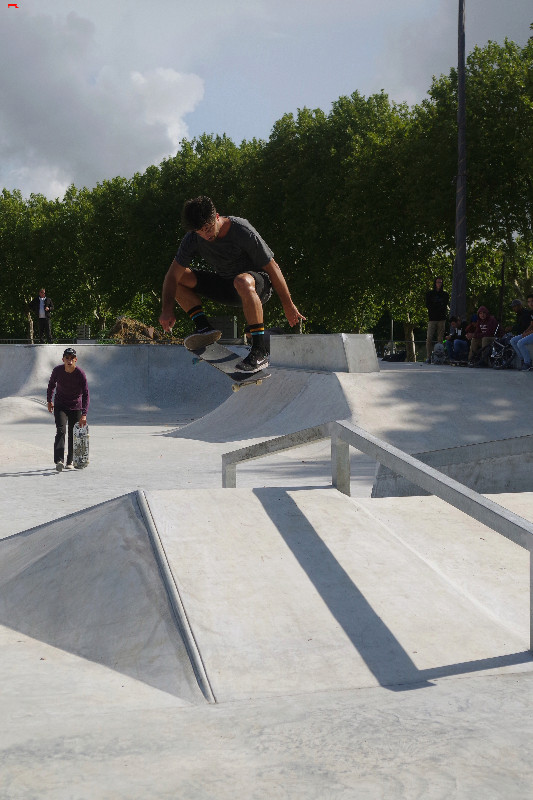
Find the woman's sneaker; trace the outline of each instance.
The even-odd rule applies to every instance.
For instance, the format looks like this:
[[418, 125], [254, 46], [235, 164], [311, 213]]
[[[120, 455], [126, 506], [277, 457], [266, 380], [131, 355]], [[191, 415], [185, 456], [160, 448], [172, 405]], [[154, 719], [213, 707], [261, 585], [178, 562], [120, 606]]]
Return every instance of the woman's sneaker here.
[[254, 348], [250, 352], [246, 358], [245, 358], [235, 366], [235, 372], [252, 373], [257, 372], [269, 366], [269, 354]]
[[222, 334], [221, 330], [214, 329], [209, 326], [203, 329], [197, 331], [184, 339], [184, 346], [188, 349], [192, 351], [205, 347], [217, 341], [221, 338]]

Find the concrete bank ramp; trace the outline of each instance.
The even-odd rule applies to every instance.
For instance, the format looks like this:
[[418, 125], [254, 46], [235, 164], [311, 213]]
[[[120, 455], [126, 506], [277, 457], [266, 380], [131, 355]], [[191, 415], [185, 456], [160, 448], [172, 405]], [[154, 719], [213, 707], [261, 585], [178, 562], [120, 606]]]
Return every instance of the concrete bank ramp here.
[[415, 364], [400, 364], [372, 373], [350, 373], [288, 369], [272, 369], [272, 377], [259, 386], [246, 387], [235, 393], [202, 418], [182, 427], [174, 436], [211, 442], [236, 441], [281, 435], [337, 419], [347, 419], [403, 450], [412, 453], [531, 434], [529, 374], [511, 371], [504, 373], [492, 370], [462, 369]]
[[[395, 534], [395, 514], [403, 527], [406, 515], [396, 509], [404, 500], [369, 501], [363, 506], [333, 489], [150, 491], [146, 496], [214, 694], [219, 702], [271, 696], [382, 685], [397, 690], [430, 686], [433, 680], [467, 674], [533, 669], [529, 646], [529, 560], [526, 552], [482, 526], [451, 509], [445, 536], [453, 546], [454, 558], [445, 558], [438, 550], [447, 544], [440, 538], [429, 555], [423, 541], [433, 531], [435, 516], [443, 511], [433, 498], [417, 498], [419, 540], [404, 541]], [[470, 582], [468, 577], [477, 570], [480, 550], [484, 552], [483, 575]], [[386, 504], [383, 520], [372, 513], [373, 502]], [[457, 560], [466, 562], [462, 571], [457, 569]]]
[[0, 623], [38, 640], [100, 664], [176, 696], [186, 704], [206, 702], [200, 690], [170, 604], [168, 592], [157, 565], [149, 535], [135, 495], [128, 495], [0, 541]]
[[[142, 412], [148, 421], [150, 411], [167, 410], [189, 420], [208, 413], [231, 395], [231, 383], [223, 374], [205, 364], [193, 365], [191, 354], [181, 346], [135, 345], [83, 345], [75, 345], [78, 357], [78, 364], [87, 374], [91, 396], [91, 419], [103, 422], [109, 417]], [[46, 400], [46, 390], [52, 369], [61, 362], [65, 345], [12, 345], [0, 347], [0, 413], [4, 422], [28, 419], [28, 414], [41, 414]]]
[[252, 385], [241, 389], [207, 415], [185, 426], [173, 435], [179, 438], [196, 439], [209, 442], [237, 441], [246, 438], [266, 437], [283, 434], [329, 421], [349, 417], [352, 412], [345, 389], [337, 373], [296, 370], [271, 369], [272, 377], [266, 380], [259, 386]]

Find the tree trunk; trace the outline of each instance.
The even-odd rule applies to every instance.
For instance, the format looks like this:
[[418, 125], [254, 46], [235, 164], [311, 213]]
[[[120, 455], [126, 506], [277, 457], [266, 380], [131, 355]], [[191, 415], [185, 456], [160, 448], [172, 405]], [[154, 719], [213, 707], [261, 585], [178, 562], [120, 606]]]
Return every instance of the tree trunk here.
[[34, 326], [33, 319], [30, 311], [27, 312], [28, 335], [29, 342], [34, 345]]
[[406, 349], [406, 361], [411, 362], [416, 362], [416, 352], [414, 336], [414, 325], [410, 322], [404, 322], [403, 324]]
[[450, 314], [464, 319], [466, 315], [466, 257], [467, 241], [466, 218], [466, 198], [467, 184], [466, 163], [467, 157], [466, 146], [466, 78], [465, 37], [465, 0], [459, 0], [458, 39], [458, 85], [457, 89], [458, 99], [457, 117], [458, 131], [458, 169], [456, 181], [455, 260], [454, 264], [450, 310]]

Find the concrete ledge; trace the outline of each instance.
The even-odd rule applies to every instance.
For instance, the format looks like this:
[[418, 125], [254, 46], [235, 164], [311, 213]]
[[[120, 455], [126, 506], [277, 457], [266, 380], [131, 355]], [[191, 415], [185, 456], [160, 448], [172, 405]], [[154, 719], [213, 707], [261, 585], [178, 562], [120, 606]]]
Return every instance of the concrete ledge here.
[[[415, 458], [481, 494], [488, 494], [529, 491], [531, 487], [531, 473], [533, 462], [533, 435], [503, 439], [414, 454]], [[379, 465], [372, 491], [372, 498], [419, 496], [429, 493], [383, 465]]]
[[271, 337], [271, 357], [272, 365], [278, 367], [337, 372], [362, 373], [380, 372], [372, 334], [342, 334], [312, 335], [280, 335]]

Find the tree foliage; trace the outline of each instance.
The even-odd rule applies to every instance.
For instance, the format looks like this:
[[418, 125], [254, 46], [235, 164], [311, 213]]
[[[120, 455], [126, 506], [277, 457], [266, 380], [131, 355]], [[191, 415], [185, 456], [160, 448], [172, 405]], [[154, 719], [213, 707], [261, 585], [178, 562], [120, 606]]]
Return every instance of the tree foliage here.
[[[337, 99], [328, 112], [303, 108], [276, 121], [268, 141], [244, 141], [238, 146], [226, 136], [205, 135], [182, 143], [176, 155], [129, 178], [115, 177], [89, 189], [70, 186], [61, 202], [4, 190], [0, 196], [1, 337], [25, 335], [28, 303], [43, 285], [56, 303], [55, 335], [72, 336], [82, 322], [103, 331], [120, 314], [135, 314], [148, 324], [157, 321], [162, 280], [180, 241], [180, 210], [187, 197], [209, 194], [221, 213], [247, 217], [273, 249], [298, 306], [308, 319], [307, 331], [365, 331], [373, 328], [384, 312], [412, 327], [425, 322], [424, 294], [438, 272], [451, 287], [454, 246], [457, 75], [454, 71], [434, 79], [424, 102], [410, 108], [392, 103], [384, 92], [366, 98], [357, 92]], [[530, 291], [533, 253], [533, 41], [521, 47], [510, 41], [474, 49], [467, 59], [468, 229], [468, 274], [471, 308], [483, 300], [496, 303], [503, 260], [506, 266], [507, 299]], [[268, 307], [268, 324], [283, 324], [281, 305], [273, 300]], [[226, 311], [211, 304], [212, 313]]]

